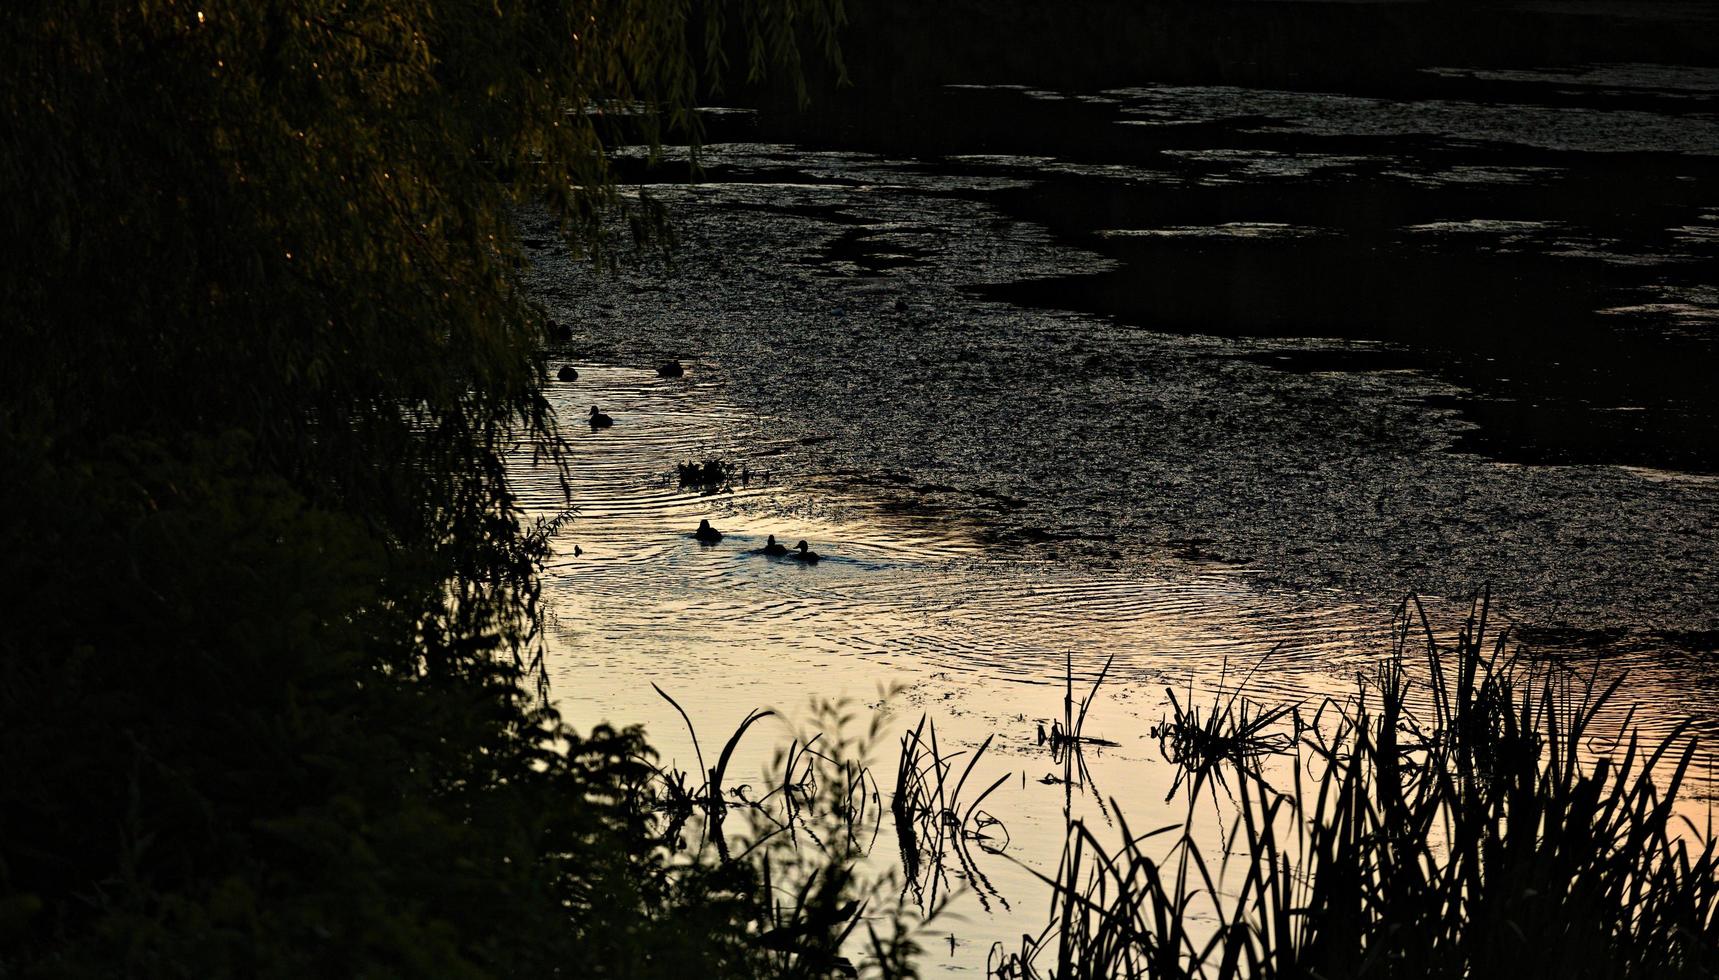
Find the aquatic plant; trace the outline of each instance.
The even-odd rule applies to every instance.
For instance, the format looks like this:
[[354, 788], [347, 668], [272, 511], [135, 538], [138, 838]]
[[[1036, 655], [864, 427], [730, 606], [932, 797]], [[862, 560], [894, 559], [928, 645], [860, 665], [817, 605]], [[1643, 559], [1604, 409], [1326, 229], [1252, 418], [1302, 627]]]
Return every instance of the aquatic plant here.
[[1055, 752], [1088, 744], [1115, 746], [1115, 742], [1106, 739], [1084, 735], [1084, 723], [1089, 710], [1114, 661], [1114, 653], [1110, 656], [1094, 681], [1091, 691], [1079, 701], [1077, 711], [1073, 693], [1072, 651], [1065, 653], [1065, 696], [1063, 700], [1063, 719], [1052, 722], [1052, 728], [1047, 732], [1041, 723], [1038, 729], [1037, 737], [1040, 744], [1049, 746]]
[[682, 489], [691, 487], [705, 490], [722, 487], [730, 484], [740, 476], [741, 468], [723, 459], [715, 458], [702, 461], [693, 460], [676, 464], [678, 484]]
[[967, 781], [996, 736], [988, 736], [969, 757], [959, 776], [951, 781], [954, 765], [963, 752], [944, 754], [939, 748], [935, 723], [923, 715], [915, 729], [903, 734], [891, 807], [906, 884], [921, 907], [937, 907], [939, 895], [947, 893], [947, 861], [953, 858], [969, 880], [981, 889], [979, 898], [1000, 897], [971, 859], [969, 844], [991, 853], [1001, 853], [1010, 843], [1006, 827], [999, 818], [980, 808], [984, 801], [1010, 778], [1005, 772], [968, 803], [961, 797]]
[[[693, 812], [714, 826], [706, 835], [724, 845], [723, 859], [760, 869], [759, 891], [766, 905], [757, 925], [757, 942], [773, 976], [808, 977], [865, 973], [886, 977], [915, 977], [920, 935], [942, 908], [935, 905], [910, 914], [892, 870], [869, 878], [860, 875], [860, 862], [871, 850], [883, 818], [881, 794], [870, 763], [886, 716], [882, 711], [866, 711], [869, 720], [862, 731], [854, 731], [862, 710], [852, 700], [816, 698], [809, 713], [810, 730], [801, 729], [761, 775], [766, 789], [753, 798], [739, 785], [727, 791], [725, 805], [717, 809], [699, 804], [706, 791], [687, 791], [682, 771], [654, 768], [644, 792], [659, 801], [658, 812], [669, 817], [666, 833], [675, 834]], [[728, 741], [735, 745], [748, 727], [771, 712], [752, 711]], [[682, 812], [660, 803], [672, 795], [694, 802]], [[747, 819], [726, 833], [721, 822], [731, 810]], [[866, 928], [864, 941], [853, 937], [862, 922]], [[880, 690], [880, 702], [895, 689]]]
[[[832, 754], [823, 750], [824, 734], [820, 733], [802, 743], [797, 740], [784, 752], [787, 780], [770, 793], [782, 792], [787, 805], [784, 826], [791, 836], [804, 829], [822, 848], [831, 849], [819, 836], [804, 811], [809, 802], [821, 800], [827, 815], [825, 824], [839, 832], [839, 852], [845, 854], [868, 852], [880, 829], [884, 810], [881, 804], [881, 792], [870, 764], [849, 745], [838, 745]], [[795, 778], [796, 751], [802, 765], [800, 777]]]
[[[1674, 806], [1695, 748], [1684, 727], [1645, 743], [1623, 723], [1609, 733], [1595, 727], [1618, 687], [1518, 658], [1502, 634], [1488, 642], [1489, 597], [1482, 596], [1450, 645], [1439, 644], [1418, 602], [1404, 602], [1397, 647], [1353, 700], [1337, 705], [1328, 723], [1304, 728], [1287, 794], [1244, 780], [1221, 862], [1211, 860], [1188, 821], [1134, 836], [1123, 821], [1120, 847], [1109, 851], [1084, 823], [1072, 824], [1056, 874], [1049, 925], [1014, 951], [994, 947], [988, 966], [993, 977], [1699, 977], [1719, 971], [1719, 867], [1712, 835], [1677, 818]], [[1417, 723], [1409, 707], [1411, 622], [1419, 628], [1432, 698], [1432, 717]], [[1604, 736], [1616, 751], [1594, 759], [1589, 740]], [[1154, 854], [1146, 842], [1172, 835], [1169, 848]]]
[[[1272, 654], [1262, 657], [1226, 698], [1224, 689], [1229, 663], [1225, 659], [1211, 706], [1203, 710], [1193, 702], [1192, 681], [1186, 694], [1189, 702], [1185, 708], [1173, 688], [1165, 688], [1172, 713], [1150, 729], [1150, 734], [1158, 740], [1162, 757], [1179, 768], [1178, 774], [1166, 799], [1171, 798], [1191, 778], [1190, 796], [1196, 795], [1208, 779], [1226, 787], [1225, 764], [1243, 777], [1259, 779], [1258, 762], [1264, 756], [1280, 753], [1292, 747], [1300, 727], [1299, 704], [1267, 707], [1245, 696], [1246, 681]], [[1291, 731], [1283, 731], [1277, 726], [1287, 716], [1296, 721]]]
[[[661, 807], [677, 817], [676, 828], [695, 810], [702, 811], [705, 818], [704, 827], [725, 861], [729, 857], [726, 840], [722, 832], [723, 821], [729, 804], [724, 791], [724, 779], [734, 751], [746, 733], [755, 723], [773, 715], [773, 711], [755, 709], [750, 711], [725, 742], [716, 765], [706, 768], [695, 725], [683, 707], [659, 686], [653, 683], [652, 688], [680, 714], [687, 727], [705, 781], [696, 788], [689, 788], [685, 772], [658, 769], [663, 796]], [[737, 803], [747, 804], [743, 794], [731, 789]]]

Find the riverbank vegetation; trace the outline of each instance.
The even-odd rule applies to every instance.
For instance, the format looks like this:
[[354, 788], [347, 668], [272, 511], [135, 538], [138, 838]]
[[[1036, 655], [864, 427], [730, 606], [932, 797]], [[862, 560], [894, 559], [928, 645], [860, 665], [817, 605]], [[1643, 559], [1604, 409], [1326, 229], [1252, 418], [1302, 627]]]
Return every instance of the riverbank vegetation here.
[[[544, 319], [519, 287], [512, 214], [525, 204], [551, 209], [573, 249], [614, 250], [605, 226], [653, 230], [649, 209], [617, 193], [605, 149], [692, 126], [691, 105], [731, 58], [733, 77], [829, 70], [840, 4], [759, 0], [719, 4], [280, 0], [79, 4], [40, 0], [7, 5], [0, 17], [0, 304], [7, 326], [0, 372], [0, 584], [10, 615], [0, 646], [0, 974], [32, 976], [791, 975], [818, 933], [764, 948], [756, 938], [777, 905], [750, 863], [670, 865], [638, 788], [649, 751], [635, 732], [573, 733], [537, 697], [537, 569], [550, 527], [522, 523], [505, 482], [502, 454], [523, 439], [554, 455], [559, 437], [541, 396]], [[838, 861], [818, 878], [829, 902], [848, 886]]]
[[[1633, 713], [1604, 722], [1618, 688], [1564, 665], [1531, 661], [1490, 625], [1485, 596], [1451, 643], [1441, 643], [1417, 605], [1405, 605], [1396, 653], [1364, 678], [1355, 697], [1295, 716], [1289, 766], [1287, 782], [1274, 787], [1245, 746], [1260, 732], [1247, 714], [1221, 710], [1202, 718], [1178, 706], [1158, 734], [1193, 771], [1187, 821], [1134, 834], [1123, 822], [1122, 846], [1107, 849], [1092, 829], [1074, 823], [1056, 873], [1048, 926], [1014, 950], [993, 949], [989, 972], [996, 978], [1553, 977], [1710, 977], [1719, 971], [1719, 859], [1709, 817], [1698, 825], [1677, 804], [1697, 748], [1684, 725], [1654, 739], [1631, 728]], [[1191, 821], [1202, 784], [1216, 793], [1219, 765], [1231, 768], [1235, 820], [1221, 842], [1201, 841]], [[1221, 753], [1187, 753], [1194, 741], [1226, 745]]]

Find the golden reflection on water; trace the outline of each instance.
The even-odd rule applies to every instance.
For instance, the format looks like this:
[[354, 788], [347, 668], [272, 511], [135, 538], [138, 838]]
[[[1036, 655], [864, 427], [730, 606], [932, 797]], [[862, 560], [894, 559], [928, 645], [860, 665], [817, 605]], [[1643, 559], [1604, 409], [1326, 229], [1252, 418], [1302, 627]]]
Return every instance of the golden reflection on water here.
[[[651, 686], [658, 684], [687, 709], [708, 756], [754, 708], [774, 708], [782, 717], [749, 732], [729, 770], [743, 783], [763, 772], [814, 698], [845, 698], [888, 717], [872, 762], [891, 774], [899, 735], [926, 715], [955, 752], [995, 738], [972, 777], [980, 786], [1007, 777], [987, 807], [1004, 818], [1010, 843], [1005, 854], [976, 853], [950, 884], [970, 886], [935, 929], [956, 934], [961, 952], [941, 968], [982, 972], [984, 949], [1043, 927], [1046, 890], [1033, 873], [1053, 874], [1070, 819], [1115, 834], [1119, 810], [1135, 830], [1183, 821], [1190, 809], [1148, 729], [1168, 711], [1170, 687], [1186, 702], [1246, 677], [1246, 694], [1265, 704], [1314, 703], [1354, 692], [1357, 676], [1389, 650], [1391, 609], [1329, 594], [1288, 595], [1261, 589], [1230, 569], [1184, 572], [1158, 580], [994, 554], [981, 546], [964, 516], [887, 512], [847, 493], [839, 482], [772, 472], [773, 448], [758, 421], [728, 407], [698, 378], [664, 380], [647, 371], [578, 363], [579, 380], [548, 392], [570, 435], [574, 517], [563, 530], [546, 576], [548, 662], [553, 695], [568, 721], [585, 728], [602, 721], [642, 724], [665, 761], [696, 772], [692, 741], [680, 716]], [[1634, 719], [1651, 734], [1667, 732], [1684, 712], [1696, 712], [1701, 735], [1714, 734], [1713, 667], [1672, 662], [1647, 646], [1621, 650], [1600, 666], [1636, 672], [1623, 697], [1646, 706]], [[1086, 729], [1117, 744], [1086, 749], [1078, 772], [1037, 744], [1037, 727], [1061, 715], [1065, 656], [1082, 692], [1108, 658], [1115, 658]], [[566, 508], [556, 474], [521, 451], [512, 471], [523, 506], [539, 515]], [[676, 463], [718, 458], [747, 462], [749, 480], [707, 496], [677, 486]], [[1700, 829], [1708, 821], [1711, 756], [1701, 756], [1679, 812]], [[1192, 810], [1197, 826], [1216, 843], [1235, 814], [1219, 793], [1208, 793]], [[787, 544], [805, 537], [824, 559], [813, 568], [756, 553], [770, 533]], [[706, 547], [689, 536], [702, 518], [725, 532], [723, 542]], [[580, 423], [593, 402], [616, 420], [611, 429], [589, 430]], [[1433, 615], [1454, 629], [1461, 617], [1451, 604], [1434, 604]], [[872, 857], [884, 866], [896, 860], [886, 834]]]

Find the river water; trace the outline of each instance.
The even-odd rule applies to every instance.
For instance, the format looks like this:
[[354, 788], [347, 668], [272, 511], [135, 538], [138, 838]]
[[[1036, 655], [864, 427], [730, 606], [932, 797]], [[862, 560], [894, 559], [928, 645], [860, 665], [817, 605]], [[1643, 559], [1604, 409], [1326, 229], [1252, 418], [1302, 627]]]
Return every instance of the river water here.
[[[546, 223], [531, 222], [534, 292], [575, 337], [549, 354], [581, 375], [549, 391], [571, 439], [571, 499], [546, 467], [515, 467], [522, 501], [537, 514], [575, 507], [546, 580], [552, 691], [573, 723], [641, 722], [664, 755], [691, 769], [691, 739], [655, 683], [688, 709], [708, 755], [753, 707], [803, 725], [810, 698], [846, 696], [890, 718], [886, 742], [925, 713], [960, 747], [996, 737], [974, 780], [1010, 777], [991, 805], [1010, 825], [1009, 852], [989, 855], [936, 932], [939, 967], [982, 973], [986, 949], [1042, 927], [1046, 894], [1031, 872], [1054, 869], [1066, 813], [1104, 820], [1096, 802], [1113, 797], [1137, 827], [1179, 820], [1185, 804], [1164, 802], [1175, 776], [1146, 732], [1166, 711], [1166, 686], [1205, 691], [1245, 674], [1248, 694], [1272, 704], [1343, 694], [1387, 646], [1392, 609], [1408, 590], [1426, 595], [1435, 621], [1455, 629], [1468, 595], [1486, 583], [1537, 654], [1630, 673], [1624, 692], [1651, 733], [1691, 716], [1704, 736], [1719, 734], [1714, 558], [1719, 554], [1714, 328], [1719, 322], [1719, 77], [1678, 66], [1602, 65], [1571, 71], [1436, 69], [1428, 77], [1510, 94], [1484, 102], [1170, 85], [1074, 93], [963, 85], [934, 93], [938, 130], [912, 153], [761, 141], [773, 132], [742, 114], [714, 117], [700, 172], [635, 164], [645, 192], [669, 208], [680, 246], [670, 259], [643, 253], [602, 274], [559, 253]], [[1065, 661], [1086, 681], [1115, 657], [1088, 729], [1120, 744], [1089, 754], [1093, 790], [1072, 796], [1034, 736], [1061, 712]], [[675, 464], [709, 457], [746, 463], [751, 478], [710, 496], [677, 485]], [[751, 553], [767, 536], [809, 541], [825, 560], [811, 568]], [[735, 769], [754, 775], [789, 735], [768, 726], [748, 735]], [[687, 536], [701, 518], [728, 532], [714, 547]], [[652, 367], [670, 357], [687, 364], [686, 378], [659, 379]], [[600, 432], [580, 424], [593, 403], [617, 421]]]

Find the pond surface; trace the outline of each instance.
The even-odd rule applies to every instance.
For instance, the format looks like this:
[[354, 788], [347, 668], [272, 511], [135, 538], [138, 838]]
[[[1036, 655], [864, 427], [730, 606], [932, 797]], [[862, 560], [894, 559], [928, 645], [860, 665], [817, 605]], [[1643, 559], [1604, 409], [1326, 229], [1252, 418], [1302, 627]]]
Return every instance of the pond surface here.
[[[1602, 65], [1565, 71], [1435, 68], [1451, 94], [1410, 100], [1213, 86], [1151, 86], [1070, 93], [994, 85], [938, 89], [920, 110], [939, 124], [888, 147], [772, 142], [769, 124], [729, 113], [715, 118], [696, 183], [674, 166], [636, 169], [673, 217], [680, 246], [671, 262], [643, 255], [602, 276], [556, 252], [547, 226], [535, 227], [534, 289], [575, 338], [550, 356], [581, 374], [549, 392], [570, 434], [574, 507], [548, 576], [550, 679], [570, 721], [643, 723], [663, 755], [691, 769], [692, 741], [654, 682], [688, 709], [708, 755], [752, 708], [775, 708], [800, 725], [810, 698], [847, 696], [890, 715], [879, 768], [893, 771], [893, 740], [925, 712], [950, 742], [967, 749], [996, 736], [974, 779], [1010, 778], [986, 806], [1007, 821], [1011, 847], [950, 882], [968, 892], [935, 927], [932, 963], [982, 973], [986, 949], [1043, 927], [1046, 894], [1029, 869], [1052, 872], [1069, 811], [1102, 823], [1095, 801], [1115, 798], [1136, 828], [1181, 820], [1186, 804], [1164, 802], [1175, 776], [1147, 732], [1168, 706], [1164, 688], [1235, 686], [1270, 705], [1341, 695], [1387, 646], [1392, 611], [1405, 592], [1426, 594], [1435, 621], [1454, 631], [1468, 595], [1486, 583], [1538, 654], [1630, 672], [1624, 694], [1649, 732], [1664, 733], [1688, 714], [1708, 739], [1719, 732], [1714, 558], [1719, 557], [1719, 365], [1713, 334], [1719, 323], [1719, 76], [1671, 65]], [[1071, 792], [1035, 732], [1062, 712], [1064, 662], [1086, 683], [1114, 656], [1088, 728], [1120, 744], [1087, 754], [1092, 791]], [[749, 478], [710, 496], [677, 484], [675, 464], [713, 457], [746, 464]], [[521, 499], [541, 514], [566, 506], [553, 472], [519, 464]], [[788, 737], [786, 728], [755, 728], [733, 769], [751, 779]], [[811, 568], [751, 553], [767, 536], [809, 541], [825, 560]], [[688, 537], [701, 518], [728, 533], [713, 547]], [[602, 432], [581, 425], [593, 403], [617, 421]], [[675, 357], [687, 377], [659, 379], [653, 365]]]

